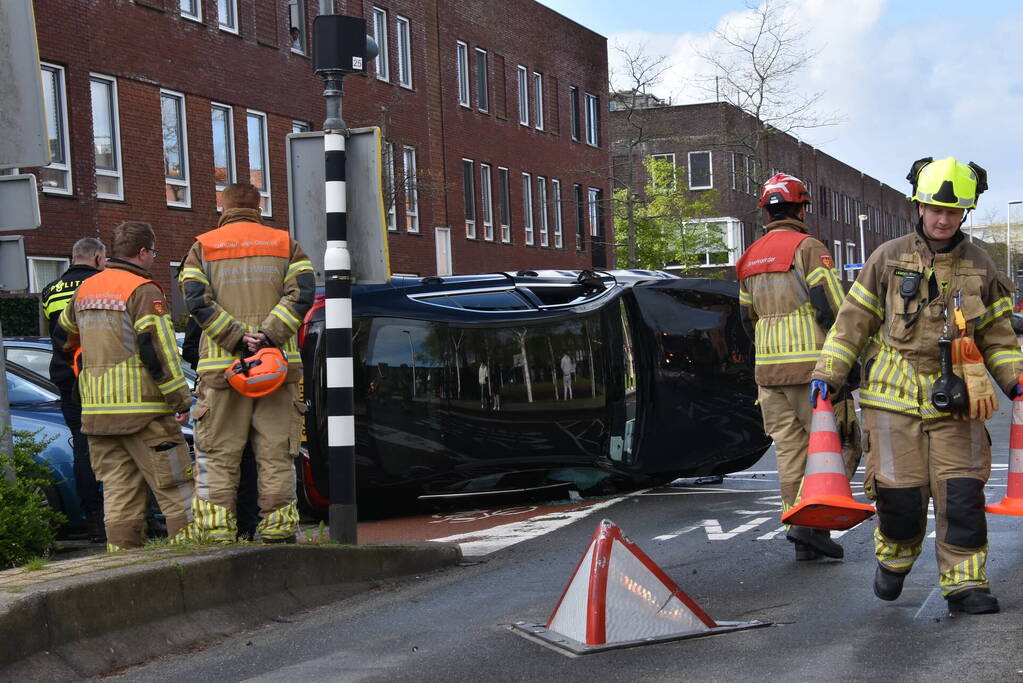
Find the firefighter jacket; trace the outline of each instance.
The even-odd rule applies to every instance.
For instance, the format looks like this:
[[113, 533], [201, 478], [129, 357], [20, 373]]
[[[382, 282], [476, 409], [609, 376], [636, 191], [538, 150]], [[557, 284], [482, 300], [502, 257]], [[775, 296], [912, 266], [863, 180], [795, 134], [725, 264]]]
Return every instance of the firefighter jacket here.
[[934, 254], [918, 228], [917, 232], [884, 243], [871, 254], [839, 312], [838, 318], [827, 338], [812, 377], [840, 387], [853, 361], [865, 350], [860, 400], [861, 405], [929, 419], [950, 416], [934, 407], [930, 399], [933, 384], [940, 375], [939, 339], [946, 330], [951, 338], [959, 334], [954, 319], [954, 304], [958, 294], [966, 324], [965, 335], [973, 337], [985, 360], [986, 367], [1007, 395], [1012, 396], [1023, 367], [1023, 354], [1010, 324], [1011, 306], [1011, 283], [997, 271], [988, 254], [958, 233], [951, 246]]
[[120, 435], [137, 433], [157, 417], [188, 410], [191, 402], [189, 389], [181, 367], [171, 319], [166, 311], [164, 293], [141, 267], [112, 257], [105, 270], [84, 281], [78, 288], [59, 318], [59, 325], [67, 331], [69, 337], [65, 350], [72, 353], [80, 344], [82, 351], [82, 369], [78, 379], [82, 408], [82, 432], [91, 435]]
[[198, 236], [186, 257], [179, 277], [189, 311], [203, 330], [196, 369], [203, 381], [212, 388], [228, 388], [224, 373], [239, 357], [250, 355], [241, 338], [248, 332], [262, 331], [271, 343], [281, 348], [288, 362], [287, 382], [297, 382], [301, 376], [301, 360], [296, 341], [296, 333], [313, 302], [315, 282], [311, 263], [297, 242], [285, 231], [261, 225], [258, 210], [230, 209], [223, 214], [218, 228]]
[[85, 264], [73, 264], [56, 280], [47, 285], [43, 290], [41, 300], [44, 314], [47, 319], [53, 347], [49, 368], [51, 381], [65, 393], [71, 391], [74, 385], [75, 379], [71, 366], [71, 358], [62, 350], [67, 340], [66, 332], [58, 324], [59, 317], [82, 281], [100, 272], [99, 270]]
[[752, 328], [756, 354], [755, 376], [758, 386], [772, 386], [807, 384], [828, 331], [843, 300], [843, 291], [833, 268], [832, 259], [824, 244], [807, 234], [807, 228], [800, 220], [786, 219], [770, 223], [766, 226], [767, 234], [752, 244], [737, 262], [737, 275], [740, 281], [740, 305], [744, 324]]

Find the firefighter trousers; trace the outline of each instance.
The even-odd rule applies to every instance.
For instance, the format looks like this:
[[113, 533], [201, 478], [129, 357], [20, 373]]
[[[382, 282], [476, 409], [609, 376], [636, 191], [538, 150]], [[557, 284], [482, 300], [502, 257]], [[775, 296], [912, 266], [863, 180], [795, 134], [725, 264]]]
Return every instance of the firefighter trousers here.
[[298, 522], [295, 484], [294, 461], [300, 445], [304, 403], [298, 401], [298, 383], [288, 383], [266, 396], [255, 398], [243, 396], [231, 388], [217, 389], [200, 384], [197, 402], [191, 411], [195, 424], [196, 456], [196, 492], [193, 507], [197, 528], [206, 539], [216, 542], [233, 542], [237, 532], [236, 501], [239, 485], [242, 454], [248, 442], [254, 452], [257, 472], [258, 505], [262, 517], [256, 529], [263, 541], [283, 540], [293, 535]]
[[155, 419], [139, 432], [126, 435], [88, 435], [90, 459], [97, 478], [103, 485], [104, 520], [109, 549], [132, 549], [144, 546], [148, 492], [151, 488], [165, 519], [169, 539], [182, 539], [187, 536], [192, 518], [191, 507], [193, 470], [186, 442], [180, 428], [171, 415], [165, 415]]
[[878, 519], [874, 534], [876, 558], [881, 565], [894, 572], [908, 573], [919, 555], [927, 528], [928, 504], [932, 499], [936, 524], [935, 541], [940, 587], [945, 596], [971, 588], [989, 586], [985, 568], [988, 551], [984, 488], [991, 471], [990, 438], [982, 420], [928, 419], [865, 407], [862, 411], [864, 424], [864, 446], [867, 457], [867, 483], [872, 484], [876, 495]]

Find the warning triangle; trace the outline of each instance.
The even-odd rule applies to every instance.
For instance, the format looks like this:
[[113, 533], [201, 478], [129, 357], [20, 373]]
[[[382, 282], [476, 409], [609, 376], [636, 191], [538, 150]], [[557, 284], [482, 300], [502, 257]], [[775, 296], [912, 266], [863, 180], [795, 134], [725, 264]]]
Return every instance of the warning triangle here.
[[655, 562], [625, 536], [619, 527], [609, 520], [602, 520], [546, 625], [519, 623], [512, 627], [517, 631], [578, 654], [614, 647], [624, 647], [768, 625], [764, 622], [716, 622], [668, 577]]

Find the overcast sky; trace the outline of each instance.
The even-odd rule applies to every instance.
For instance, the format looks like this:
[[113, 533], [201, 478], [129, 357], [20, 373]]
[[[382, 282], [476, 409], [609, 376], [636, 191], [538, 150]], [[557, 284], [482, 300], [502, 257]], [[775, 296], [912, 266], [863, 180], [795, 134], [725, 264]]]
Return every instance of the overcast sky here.
[[[836, 2], [829, 0], [791, 0], [790, 4], [807, 32], [808, 49], [821, 51], [807, 66], [803, 78], [807, 92], [823, 91], [822, 109], [838, 113], [844, 121], [835, 126], [801, 132], [798, 136], [822, 150], [901, 191], [910, 191], [905, 176], [913, 160], [925, 156], [954, 156], [963, 161], [974, 161], [987, 169], [991, 189], [981, 197], [976, 223], [989, 216], [1004, 223], [1008, 200], [1023, 199], [1023, 157], [1020, 153], [1023, 110], [1023, 4], [1006, 0], [926, 0], [861, 0]], [[743, 0], [634, 0], [539, 0], [555, 10], [608, 38], [609, 45], [640, 46], [650, 55], [666, 55], [674, 66], [654, 94], [680, 104], [706, 101], [707, 97], [692, 87], [693, 76], [710, 72], [693, 50], [709, 43], [711, 32], [733, 12], [747, 11]], [[1023, 219], [1023, 205], [1013, 207], [1013, 220]], [[609, 48], [611, 71], [615, 72], [616, 51]]]

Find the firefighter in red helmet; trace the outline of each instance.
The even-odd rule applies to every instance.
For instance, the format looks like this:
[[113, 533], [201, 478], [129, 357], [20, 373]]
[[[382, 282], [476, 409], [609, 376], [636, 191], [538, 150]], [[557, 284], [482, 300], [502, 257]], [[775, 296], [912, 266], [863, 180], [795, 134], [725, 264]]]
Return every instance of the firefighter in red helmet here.
[[[797, 501], [806, 463], [812, 410], [806, 399], [811, 374], [827, 333], [833, 323], [844, 296], [829, 252], [823, 243], [809, 235], [804, 221], [806, 206], [812, 202], [807, 186], [795, 176], [779, 173], [764, 183], [759, 204], [769, 217], [765, 235], [751, 245], [737, 262], [742, 320], [756, 346], [755, 374], [765, 430], [775, 442], [783, 511], [792, 507]], [[793, 526], [787, 532], [787, 539], [794, 543], [796, 560], [812, 560], [820, 556], [842, 558], [845, 551], [826, 531]]]

